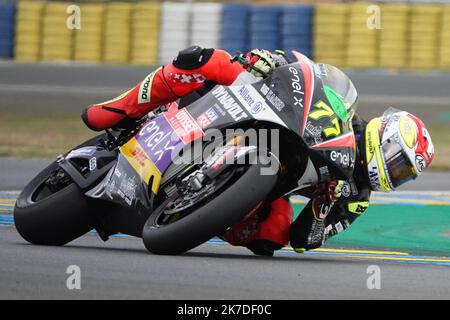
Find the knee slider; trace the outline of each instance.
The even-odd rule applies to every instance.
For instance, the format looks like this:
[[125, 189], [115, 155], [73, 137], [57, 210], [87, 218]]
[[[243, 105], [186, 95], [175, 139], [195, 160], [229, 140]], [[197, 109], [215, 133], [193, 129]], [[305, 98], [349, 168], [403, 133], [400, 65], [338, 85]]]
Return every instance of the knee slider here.
[[177, 68], [187, 70], [193, 70], [201, 67], [206, 64], [211, 57], [214, 51], [213, 48], [206, 49], [199, 46], [192, 46], [179, 52], [177, 57], [173, 60], [172, 64]]

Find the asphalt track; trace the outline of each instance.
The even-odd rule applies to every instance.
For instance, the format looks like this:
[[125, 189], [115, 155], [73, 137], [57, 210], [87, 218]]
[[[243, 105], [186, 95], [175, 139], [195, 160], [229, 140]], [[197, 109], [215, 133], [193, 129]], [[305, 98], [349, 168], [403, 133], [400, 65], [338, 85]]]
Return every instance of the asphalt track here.
[[[450, 259], [445, 257], [431, 257], [417, 256], [409, 252], [374, 252], [326, 249], [300, 255], [288, 250], [278, 251], [273, 258], [257, 257], [246, 249], [233, 247], [214, 240], [180, 256], [156, 256], [147, 253], [140, 239], [128, 237], [113, 237], [105, 244], [93, 234], [86, 235], [64, 247], [30, 246], [20, 237], [12, 226], [11, 210], [17, 193], [12, 193], [9, 198], [0, 196], [0, 292], [0, 299], [262, 299], [450, 299]], [[94, 68], [88, 65], [27, 65], [0, 63], [0, 112], [57, 113], [78, 114], [85, 105], [107, 99], [131, 87], [151, 71], [143, 68], [108, 67]], [[450, 78], [449, 74], [390, 74], [383, 72], [349, 72], [361, 95], [361, 114], [368, 117], [381, 111], [388, 105], [395, 105], [416, 113], [427, 122], [437, 122], [448, 114]], [[0, 162], [0, 190], [19, 190], [50, 160], [2, 158]], [[420, 178], [422, 182], [408, 185], [408, 190], [450, 190], [450, 174], [429, 173]], [[67, 267], [75, 264], [81, 268], [81, 290], [67, 290]], [[367, 285], [368, 275], [367, 268], [371, 265], [379, 266], [381, 273], [381, 290], [368, 290]]]
[[[278, 252], [271, 258], [253, 256], [248, 250], [223, 244], [205, 244], [181, 256], [155, 256], [146, 252], [140, 239], [130, 238], [113, 238], [104, 244], [94, 235], [87, 235], [64, 247], [46, 247], [29, 245], [22, 240], [12, 228], [3, 226], [0, 230], [0, 299], [173, 299], [228, 299], [233, 300], [256, 299], [291, 299], [295, 300], [318, 299], [450, 299], [450, 288], [448, 284], [450, 263], [425, 262], [423, 257], [404, 260], [405, 256], [397, 254], [366, 254], [353, 257], [349, 254], [317, 252], [300, 255], [290, 251]], [[69, 276], [66, 272], [70, 265], [78, 265], [81, 271], [81, 290], [68, 290], [66, 283]], [[368, 269], [372, 264], [380, 267], [380, 289], [367, 289]]]

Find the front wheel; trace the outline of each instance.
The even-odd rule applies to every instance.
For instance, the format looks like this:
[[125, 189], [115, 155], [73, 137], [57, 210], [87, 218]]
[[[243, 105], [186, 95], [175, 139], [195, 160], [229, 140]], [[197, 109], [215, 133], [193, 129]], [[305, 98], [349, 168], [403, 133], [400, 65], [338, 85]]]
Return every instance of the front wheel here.
[[239, 222], [253, 209], [262, 203], [274, 187], [277, 181], [277, 175], [261, 175], [261, 165], [255, 164], [248, 167], [234, 167], [232, 171], [222, 174], [209, 185], [204, 186], [203, 193], [181, 194], [175, 199], [169, 199], [150, 215], [143, 229], [143, 240], [146, 247], [150, 252], [157, 254], [179, 254], [187, 251], [226, 231], [230, 227]]

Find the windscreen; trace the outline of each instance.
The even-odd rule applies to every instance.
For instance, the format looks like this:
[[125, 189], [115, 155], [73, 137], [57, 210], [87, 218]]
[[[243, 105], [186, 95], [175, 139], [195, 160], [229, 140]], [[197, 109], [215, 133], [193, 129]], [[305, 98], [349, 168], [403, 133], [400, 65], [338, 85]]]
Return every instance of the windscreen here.
[[347, 75], [337, 68], [331, 65], [325, 64], [316, 64], [315, 66], [316, 72], [322, 80], [324, 90], [327, 97], [340, 118], [346, 121], [349, 120], [356, 110], [358, 97], [356, 89]]

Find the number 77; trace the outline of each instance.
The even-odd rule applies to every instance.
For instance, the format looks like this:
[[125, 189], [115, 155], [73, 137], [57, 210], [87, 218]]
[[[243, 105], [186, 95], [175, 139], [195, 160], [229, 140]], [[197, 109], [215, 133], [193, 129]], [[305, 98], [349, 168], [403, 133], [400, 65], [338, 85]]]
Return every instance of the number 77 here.
[[315, 110], [309, 114], [309, 117], [314, 120], [317, 120], [324, 117], [330, 118], [330, 123], [331, 121], [332, 126], [325, 128], [323, 131], [327, 139], [331, 136], [337, 136], [341, 134], [341, 130], [338, 119], [335, 113], [330, 106], [321, 100], [314, 104]]

